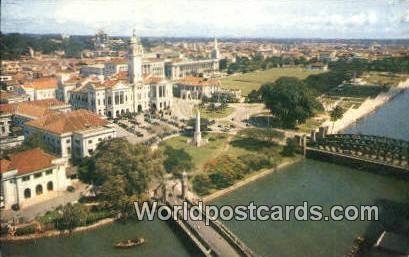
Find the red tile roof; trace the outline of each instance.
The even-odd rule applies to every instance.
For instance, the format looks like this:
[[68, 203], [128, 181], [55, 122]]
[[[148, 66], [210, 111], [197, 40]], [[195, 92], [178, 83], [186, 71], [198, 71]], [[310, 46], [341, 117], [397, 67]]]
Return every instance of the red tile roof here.
[[65, 103], [56, 99], [44, 99], [42, 100], [30, 101], [8, 104], [0, 104], [0, 112], [3, 113], [17, 114], [27, 116], [39, 118], [45, 115], [48, 113], [53, 112], [49, 109], [52, 107], [65, 106]]
[[27, 88], [40, 89], [49, 89], [56, 88], [58, 84], [58, 83], [57, 79], [53, 78], [42, 78], [35, 80], [24, 83], [23, 86]]
[[65, 113], [57, 112], [50, 113], [45, 116], [38, 119], [27, 122], [26, 125], [34, 127], [48, 131], [57, 134], [79, 131], [87, 129], [100, 127], [106, 125], [107, 121], [101, 118], [96, 114], [87, 110], [80, 109], [75, 111]]
[[59, 157], [45, 153], [42, 149], [38, 148], [28, 150], [10, 155], [8, 159], [1, 159], [0, 162], [1, 167], [0, 168], [0, 172], [2, 173], [13, 170], [17, 170], [17, 174], [20, 175], [29, 173], [43, 169], [53, 166], [52, 160], [56, 159]]
[[182, 85], [197, 86], [220, 86], [220, 81], [215, 79], [209, 79], [198, 77], [190, 76], [188, 76], [178, 81], [177, 83]]

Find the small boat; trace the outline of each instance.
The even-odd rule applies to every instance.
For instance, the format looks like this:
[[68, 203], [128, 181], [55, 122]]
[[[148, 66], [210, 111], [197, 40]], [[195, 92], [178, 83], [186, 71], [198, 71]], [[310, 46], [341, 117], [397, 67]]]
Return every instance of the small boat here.
[[141, 245], [144, 243], [144, 238], [134, 238], [136, 239], [126, 240], [122, 241], [115, 244], [114, 245], [115, 248], [119, 248], [124, 249], [133, 247]]

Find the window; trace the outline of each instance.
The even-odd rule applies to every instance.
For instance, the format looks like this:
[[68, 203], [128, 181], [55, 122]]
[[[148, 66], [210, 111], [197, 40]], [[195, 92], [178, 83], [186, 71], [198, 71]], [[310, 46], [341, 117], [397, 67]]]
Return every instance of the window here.
[[23, 176], [22, 179], [22, 181], [26, 181], [30, 180], [30, 176], [28, 174], [27, 176]]
[[91, 155], [93, 153], [93, 149], [88, 149], [88, 153]]
[[38, 178], [42, 176], [42, 172], [41, 172], [34, 174], [34, 178]]
[[71, 142], [70, 139], [66, 139], [66, 143], [69, 144]]
[[26, 198], [26, 199], [31, 197], [31, 190], [28, 188], [27, 187], [24, 191], [24, 198]]
[[53, 172], [53, 170], [51, 169], [47, 170], [46, 170], [45, 174], [48, 175], [52, 174]]
[[88, 140], [88, 144], [92, 144], [92, 140]]
[[51, 181], [50, 180], [47, 184], [47, 189], [48, 191], [52, 191], [53, 189], [53, 182]]
[[37, 195], [41, 195], [43, 193], [43, 189], [42, 185], [37, 185], [36, 188], [36, 193]]

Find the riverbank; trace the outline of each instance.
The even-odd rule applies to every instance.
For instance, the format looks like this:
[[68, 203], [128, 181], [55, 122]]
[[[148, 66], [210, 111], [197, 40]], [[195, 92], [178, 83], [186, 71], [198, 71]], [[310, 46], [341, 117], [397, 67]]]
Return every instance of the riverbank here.
[[216, 191], [204, 197], [202, 197], [202, 201], [206, 203], [208, 203], [216, 199], [236, 190], [257, 180], [270, 174], [293, 164], [303, 159], [303, 157], [299, 156], [298, 156], [293, 159], [284, 162], [280, 164], [275, 168], [264, 170], [259, 171], [244, 179], [227, 188]]
[[372, 99], [367, 99], [359, 108], [355, 109], [351, 108], [346, 111], [341, 119], [337, 120], [334, 124], [332, 121], [327, 121], [322, 125], [330, 128], [329, 133], [338, 133], [343, 130], [349, 127], [355, 123], [369, 114], [375, 111], [401, 93], [405, 90], [409, 89], [409, 78], [407, 80], [398, 84], [397, 86], [391, 87], [389, 91], [379, 94], [376, 98]]
[[83, 232], [93, 230], [97, 228], [106, 225], [111, 224], [117, 219], [113, 218], [106, 218], [88, 226], [85, 226], [74, 228], [71, 232], [67, 230], [52, 230], [46, 231], [42, 233], [36, 233], [27, 235], [19, 236], [11, 236], [9, 235], [0, 237], [0, 242], [16, 241], [20, 241], [37, 240], [37, 239], [53, 237], [69, 235], [73, 233]]

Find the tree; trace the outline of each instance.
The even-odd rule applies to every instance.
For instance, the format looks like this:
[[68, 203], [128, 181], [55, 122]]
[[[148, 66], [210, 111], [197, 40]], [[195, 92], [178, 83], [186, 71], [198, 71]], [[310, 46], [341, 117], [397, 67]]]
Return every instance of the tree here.
[[279, 119], [284, 127], [293, 128], [299, 123], [303, 122], [308, 118], [314, 115], [317, 110], [322, 109], [322, 105], [317, 101], [311, 92], [302, 81], [294, 77], [282, 77], [273, 83], [267, 84], [263, 87], [262, 98], [266, 106], [271, 112], [275, 116]]
[[298, 145], [296, 140], [293, 138], [287, 138], [286, 143], [286, 144], [283, 148], [283, 149], [281, 153], [284, 156], [294, 156], [298, 149]]
[[212, 182], [208, 175], [206, 174], [198, 174], [193, 178], [192, 183], [193, 189], [200, 195], [204, 195], [208, 194], [210, 189], [212, 186]]
[[150, 184], [155, 179], [160, 180], [164, 172], [163, 165], [163, 157], [160, 151], [151, 151], [149, 147], [142, 145], [133, 145], [124, 139], [120, 138], [101, 142], [97, 148], [93, 156], [82, 163], [79, 168], [79, 178], [83, 181], [97, 186], [100, 199], [102, 199], [110, 208], [123, 214], [127, 214], [132, 208], [134, 200], [142, 199]]
[[165, 151], [164, 149], [164, 154], [166, 157], [164, 164], [165, 170], [170, 173], [172, 173], [176, 175], [180, 175], [183, 171], [189, 171], [193, 168], [193, 164], [192, 157], [184, 150], [186, 149], [176, 149], [170, 146], [166, 146]]
[[73, 205], [69, 203], [62, 208], [62, 213], [60, 218], [56, 219], [55, 224], [56, 228], [60, 229], [61, 230], [66, 230], [68, 229], [71, 233], [74, 228], [75, 228], [84, 224], [85, 224], [86, 214], [85, 210], [79, 205]]
[[336, 122], [337, 120], [342, 118], [345, 111], [341, 106], [337, 105], [330, 113], [330, 117], [333, 122], [332, 131], [333, 129], [335, 124], [335, 120]]

